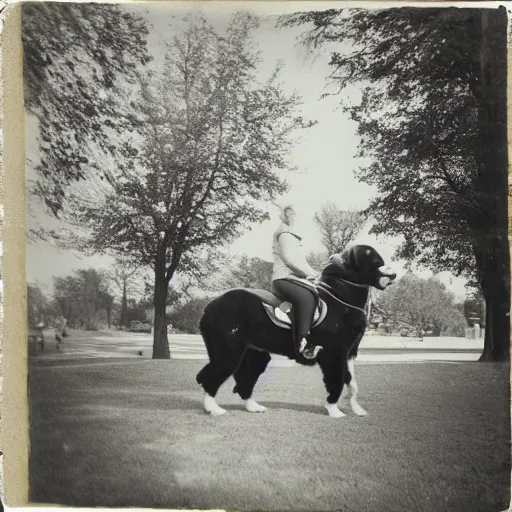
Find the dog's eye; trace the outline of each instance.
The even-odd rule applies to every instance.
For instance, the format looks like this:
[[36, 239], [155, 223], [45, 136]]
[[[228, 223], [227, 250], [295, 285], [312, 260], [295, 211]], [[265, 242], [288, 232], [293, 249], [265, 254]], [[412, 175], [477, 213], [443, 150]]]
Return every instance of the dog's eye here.
[[369, 249], [366, 250], [366, 255], [370, 255], [371, 254], [371, 250]]

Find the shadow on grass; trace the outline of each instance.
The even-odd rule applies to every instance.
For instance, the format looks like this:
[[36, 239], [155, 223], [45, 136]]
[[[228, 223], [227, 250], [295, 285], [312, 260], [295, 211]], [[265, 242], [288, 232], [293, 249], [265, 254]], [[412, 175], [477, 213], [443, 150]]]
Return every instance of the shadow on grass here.
[[298, 495], [302, 510], [353, 510], [359, 512], [455, 511], [494, 512], [505, 509], [510, 496], [510, 402], [508, 365], [465, 364], [448, 366], [439, 364], [363, 366], [358, 370], [362, 389], [362, 405], [369, 405], [370, 422], [347, 413], [347, 420], [331, 421], [320, 401], [325, 395], [318, 373], [299, 369], [277, 371], [257, 389], [269, 411], [261, 415], [245, 412], [242, 400], [231, 392], [231, 382], [218, 394], [218, 403], [230, 412], [222, 418], [211, 418], [203, 411], [202, 392], [194, 380], [201, 363], [159, 363], [46, 369], [30, 374], [31, 436], [30, 484], [32, 500], [79, 506], [111, 506], [216, 508], [238, 510], [298, 510]]

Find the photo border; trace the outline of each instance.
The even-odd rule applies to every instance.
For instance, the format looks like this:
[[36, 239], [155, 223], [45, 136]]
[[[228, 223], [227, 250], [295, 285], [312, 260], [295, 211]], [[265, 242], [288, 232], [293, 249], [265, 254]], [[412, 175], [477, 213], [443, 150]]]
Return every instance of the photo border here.
[[[28, 367], [26, 273], [26, 236], [27, 222], [25, 176], [25, 117], [23, 95], [23, 60], [21, 36], [21, 2], [11, 2], [0, 14], [0, 21], [3, 25], [0, 50], [2, 55], [1, 73], [0, 115], [3, 140], [0, 168], [0, 203], [5, 208], [1, 236], [3, 243], [2, 273], [3, 285], [3, 324], [0, 329], [3, 360], [0, 369], [0, 374], [3, 378], [3, 397], [0, 405], [1, 415], [0, 448], [3, 452], [4, 503], [10, 508], [31, 507], [41, 508], [75, 509], [71, 507], [28, 503], [29, 484], [28, 479], [29, 447]], [[380, 0], [356, 1], [327, 1], [319, 0], [287, 1], [276, 0], [220, 1], [140, 1], [111, 1], [94, 3], [141, 4], [169, 9], [182, 7], [220, 10], [227, 7], [252, 5], [258, 14], [282, 14], [301, 10], [351, 7], [377, 9], [408, 6], [421, 7], [497, 8], [502, 5], [509, 9], [509, 32], [510, 32], [512, 5], [504, 1], [481, 2], [477, 1], [456, 2], [440, 0], [411, 2], [407, 1], [384, 2]], [[509, 240], [512, 233], [510, 214], [512, 203], [512, 129], [510, 121], [508, 125], [509, 179], [508, 207], [509, 211]], [[507, 101], [508, 119], [512, 119], [512, 55], [509, 41]]]

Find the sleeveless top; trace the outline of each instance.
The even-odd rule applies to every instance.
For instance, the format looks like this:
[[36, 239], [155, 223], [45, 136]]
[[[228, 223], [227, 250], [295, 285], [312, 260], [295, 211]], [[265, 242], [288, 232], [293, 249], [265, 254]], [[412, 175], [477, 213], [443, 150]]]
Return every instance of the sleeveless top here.
[[[287, 226], [283, 224], [275, 232], [273, 238], [273, 268], [272, 281], [279, 279], [294, 277], [304, 278], [307, 274], [316, 273], [312, 268], [307, 261], [304, 249], [302, 243], [302, 239], [299, 235], [295, 233]], [[282, 234], [292, 235], [290, 246], [285, 254], [279, 240]], [[286, 262], [290, 263], [295, 269], [290, 267]]]

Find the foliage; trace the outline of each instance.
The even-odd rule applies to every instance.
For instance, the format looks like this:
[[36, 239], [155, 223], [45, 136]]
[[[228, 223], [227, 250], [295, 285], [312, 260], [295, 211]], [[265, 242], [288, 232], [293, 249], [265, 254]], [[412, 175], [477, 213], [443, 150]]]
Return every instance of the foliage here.
[[90, 235], [86, 242], [93, 251], [114, 254], [129, 254], [155, 271], [155, 340], [154, 357], [168, 357], [164, 318], [168, 286], [177, 268], [181, 273], [194, 275], [201, 271], [197, 254], [202, 251], [206, 254], [204, 261], [218, 247], [234, 239], [249, 224], [267, 219], [269, 214], [262, 205], [264, 201], [273, 199], [286, 189], [286, 184], [276, 171], [290, 169], [288, 157], [296, 130], [311, 125], [295, 114], [301, 103], [296, 95], [285, 95], [279, 82], [279, 66], [265, 83], [259, 83], [255, 72], [260, 59], [251, 46], [251, 35], [258, 25], [257, 18], [248, 14], [236, 14], [224, 34], [219, 36], [203, 19], [192, 19], [184, 33], [176, 36], [168, 46], [163, 76], [153, 75], [141, 80], [141, 97], [131, 105], [138, 120], [141, 149], [132, 148], [131, 158], [123, 161], [120, 179], [110, 185], [102, 201], [85, 201], [75, 196], [76, 207], [70, 220], [80, 226], [87, 226]]
[[310, 264], [312, 268], [318, 272], [320, 272], [328, 265], [330, 253], [329, 255], [327, 252], [328, 251], [322, 252], [310, 251], [306, 256], [306, 261]]
[[92, 268], [76, 270], [73, 275], [62, 278], [54, 277], [54, 296], [60, 314], [67, 318], [69, 327], [96, 331], [103, 316], [109, 315], [113, 304], [113, 298], [109, 292], [107, 275]]
[[454, 296], [447, 290], [443, 284], [434, 278], [423, 279], [412, 274], [407, 274], [391, 286], [378, 295], [378, 307], [387, 313], [392, 323], [403, 322], [419, 330], [427, 331], [432, 330], [436, 336], [449, 333], [456, 333], [460, 336], [464, 336], [464, 329], [467, 325], [462, 314], [454, 303]]
[[176, 36], [169, 48], [163, 77], [154, 76], [144, 83], [140, 101], [131, 103], [143, 128], [144, 148], [125, 164], [123, 176], [113, 185], [100, 205], [87, 205], [79, 213], [80, 220], [91, 228], [93, 245], [97, 250], [133, 254], [142, 264], [154, 266], [158, 250], [165, 251], [167, 278], [171, 278], [178, 265], [193, 270], [195, 264], [186, 257], [191, 249], [203, 246], [214, 247], [238, 235], [242, 226], [269, 218], [267, 213], [255, 201], [271, 199], [286, 189], [274, 170], [286, 168], [291, 132], [305, 124], [292, 114], [299, 105], [297, 96], [286, 97], [280, 88], [277, 70], [265, 84], [258, 84], [254, 77], [258, 56], [249, 51], [250, 35], [258, 23], [252, 16], [239, 15], [234, 18], [224, 37], [218, 36], [204, 20], [193, 21], [183, 36]]
[[391, 9], [356, 9], [300, 13], [280, 19], [283, 26], [307, 25], [302, 41], [312, 49], [329, 48], [332, 72], [327, 79], [337, 95], [351, 83], [361, 89], [360, 101], [356, 101], [353, 94], [340, 96], [344, 109], [357, 124], [360, 141], [359, 156], [366, 158], [357, 176], [378, 190], [368, 210], [375, 220], [372, 232], [402, 237], [397, 256], [415, 261], [435, 271], [446, 270], [477, 279], [488, 304], [487, 312], [494, 326], [486, 331], [484, 359], [507, 359], [509, 355], [509, 272], [507, 189], [507, 15], [505, 9], [395, 8]]
[[121, 295], [121, 303], [120, 314], [118, 324], [124, 326], [128, 326], [130, 321], [128, 313], [128, 304], [129, 296], [136, 293], [137, 288], [141, 288], [141, 282], [144, 278], [143, 271], [138, 264], [127, 255], [119, 255], [116, 259], [114, 269], [110, 273], [110, 278]]
[[151, 315], [150, 308], [150, 304], [149, 304], [143, 300], [136, 301], [134, 300], [130, 300], [127, 305], [126, 318], [126, 323], [119, 322], [119, 325], [129, 326], [132, 321], [147, 322], [149, 321]]
[[465, 337], [465, 331], [468, 326], [466, 319], [460, 311], [456, 310], [450, 317], [446, 319], [446, 324], [444, 328], [443, 334], [446, 336], [455, 337]]
[[240, 287], [247, 288], [270, 289], [273, 269], [273, 264], [260, 258], [244, 255], [240, 257], [234, 258], [229, 267], [225, 272], [223, 280], [223, 285], [228, 288], [233, 288]]
[[337, 207], [334, 203], [328, 202], [314, 215], [314, 219], [320, 231], [322, 243], [326, 248], [329, 255], [342, 252], [357, 236], [361, 231], [365, 223], [366, 219], [363, 213], [354, 209], [348, 210], [344, 210]]
[[211, 298], [194, 298], [181, 305], [180, 305], [171, 312], [167, 314], [167, 320], [172, 324], [173, 328], [188, 334], [199, 334], [199, 323], [206, 306], [211, 300]]
[[123, 10], [121, 6], [110, 4], [76, 3], [29, 3], [22, 5], [22, 28], [24, 64], [25, 104], [28, 112], [35, 115], [39, 122], [39, 150], [42, 158], [36, 168], [38, 180], [35, 192], [42, 198], [54, 215], [61, 211], [69, 185], [76, 181], [95, 176], [110, 178], [105, 163], [106, 155], [115, 160], [121, 153], [115, 139], [133, 129], [136, 123], [122, 89], [136, 80], [140, 66], [149, 63], [146, 39], [148, 32], [145, 22], [140, 18]]
[[56, 316], [53, 305], [51, 300], [37, 284], [27, 284], [27, 297], [28, 319], [28, 325], [31, 329], [42, 322], [46, 325], [50, 322], [51, 318]]
[[[346, 110], [357, 124], [361, 142], [359, 154], [370, 162], [358, 172], [360, 179], [378, 188], [379, 193], [368, 209], [377, 219], [372, 231], [405, 237], [398, 256], [423, 262], [430, 268], [466, 273], [475, 267], [469, 221], [483, 220], [486, 214], [496, 223], [497, 210], [496, 190], [488, 185], [506, 171], [498, 169], [493, 172], [483, 164], [479, 140], [479, 112], [486, 98], [479, 51], [483, 11], [468, 9], [404, 9], [311, 12], [293, 16], [287, 23], [307, 23], [310, 28], [304, 37], [306, 43], [318, 46], [334, 41], [342, 41], [351, 49], [344, 53], [332, 51], [330, 65], [334, 69], [328, 80], [341, 90], [351, 83], [359, 83], [363, 89], [361, 101], [357, 103], [341, 100]], [[506, 61], [496, 64], [506, 67]]]
[[338, 208], [333, 202], [328, 202], [314, 215], [314, 219], [320, 231], [322, 242], [327, 251], [314, 252], [310, 252], [306, 258], [309, 264], [316, 270], [320, 272], [329, 263], [329, 256], [335, 253], [342, 252], [348, 245], [354, 241], [363, 228], [366, 221], [366, 217], [364, 213], [353, 209], [345, 210]]
[[[478, 294], [473, 294], [472, 296], [468, 297], [468, 299], [464, 301], [463, 308], [463, 313], [465, 318], [469, 325], [473, 325], [477, 321], [482, 327], [485, 327], [485, 302], [482, 297]], [[476, 321], [474, 318], [478, 318]]]

